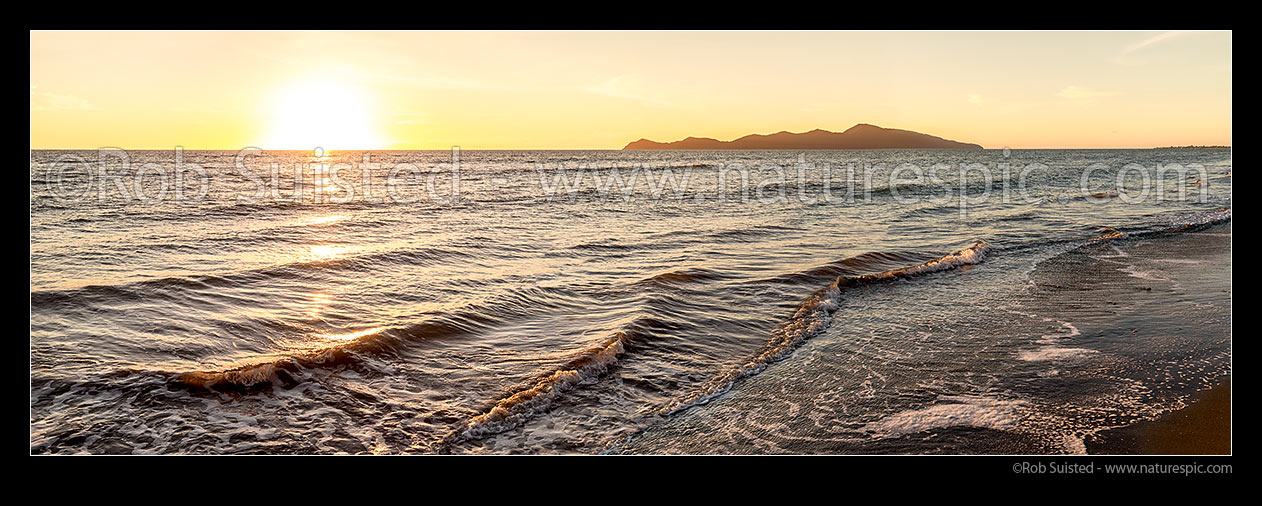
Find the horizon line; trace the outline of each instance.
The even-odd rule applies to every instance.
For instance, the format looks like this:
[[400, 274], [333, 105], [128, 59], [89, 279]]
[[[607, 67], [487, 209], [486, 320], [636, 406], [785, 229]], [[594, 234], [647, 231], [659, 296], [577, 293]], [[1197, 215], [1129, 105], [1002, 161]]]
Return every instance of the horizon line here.
[[[445, 148], [326, 148], [322, 146], [315, 146], [311, 148], [263, 148], [256, 146], [246, 146], [235, 148], [186, 147], [177, 145], [168, 147], [132, 147], [128, 148], [116, 146], [78, 147], [29, 147], [30, 151], [90, 151], [106, 149], [117, 149], [127, 151], [169, 151], [179, 149], [187, 151], [237, 151], [249, 149], [255, 149], [263, 151], [313, 151], [318, 148], [328, 152], [364, 151], [447, 151], [458, 148], [462, 151], [876, 151], [899, 150], [931, 150], [958, 151], [958, 148], [840, 148], [834, 149], [818, 148], [768, 149], [646, 149], [628, 150], [624, 148], [561, 148], [557, 147], [545, 148], [538, 147], [524, 148], [466, 148], [458, 145]], [[1231, 149], [1231, 145], [1207, 144], [1209, 145], [1171, 145], [1136, 147], [1023, 147], [1004, 146], [996, 148], [982, 147], [981, 150], [1000, 150], [1004, 149], [1023, 150], [1087, 150], [1091, 149], [1104, 150], [1165, 149], [1177, 148], [1192, 149]]]

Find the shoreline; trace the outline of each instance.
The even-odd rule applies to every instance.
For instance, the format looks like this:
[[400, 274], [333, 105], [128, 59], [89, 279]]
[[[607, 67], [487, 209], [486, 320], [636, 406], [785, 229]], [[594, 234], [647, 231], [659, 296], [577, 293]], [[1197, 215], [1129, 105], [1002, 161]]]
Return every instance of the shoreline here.
[[1098, 455], [1129, 454], [1162, 455], [1231, 455], [1231, 379], [1229, 375], [1224, 381], [1193, 396], [1185, 408], [1163, 414], [1158, 419], [1103, 431], [1091, 437], [1086, 442], [1087, 454]]

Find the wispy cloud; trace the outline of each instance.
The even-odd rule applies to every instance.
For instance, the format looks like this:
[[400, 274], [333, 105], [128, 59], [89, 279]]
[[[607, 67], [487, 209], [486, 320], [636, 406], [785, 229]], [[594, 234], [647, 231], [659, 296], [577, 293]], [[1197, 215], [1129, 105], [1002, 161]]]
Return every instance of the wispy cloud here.
[[1056, 93], [1055, 95], [1074, 102], [1083, 103], [1091, 103], [1102, 97], [1119, 96], [1121, 92], [1093, 90], [1082, 86], [1071, 85], [1063, 88]]
[[37, 86], [31, 83], [30, 90], [30, 111], [78, 110], [96, 110], [95, 106], [85, 99], [69, 95], [65, 95], [44, 91], [37, 91]]
[[661, 107], [667, 107], [673, 105], [654, 93], [637, 78], [632, 76], [619, 75], [596, 85], [586, 87], [585, 91], [599, 95], [640, 101], [646, 105]]
[[[480, 91], [493, 90], [501, 87], [491, 83], [461, 78], [455, 78], [433, 73], [420, 74], [397, 70], [386, 72], [367, 70], [364, 64], [350, 65], [334, 61], [323, 62], [321, 69], [324, 74], [334, 74], [370, 82], [386, 82], [424, 89], [452, 90], [469, 91], [473, 90]], [[254, 51], [254, 56], [262, 60], [287, 65], [296, 68], [310, 68], [310, 61], [302, 58], [260, 51]], [[405, 57], [400, 57], [400, 61], [406, 61]]]
[[494, 84], [473, 80], [428, 74], [422, 75], [399, 73], [383, 73], [366, 71], [338, 63], [331, 63], [327, 66], [333, 70], [365, 80], [384, 82], [394, 82], [417, 88], [468, 91], [474, 90], [483, 91], [499, 89], [503, 87]]
[[1133, 54], [1143, 49], [1158, 43], [1190, 33], [1185, 31], [1167, 31], [1130, 45], [1125, 48], [1119, 53], [1115, 59], [1116, 62], [1123, 65], [1141, 65], [1145, 62], [1135, 58]]

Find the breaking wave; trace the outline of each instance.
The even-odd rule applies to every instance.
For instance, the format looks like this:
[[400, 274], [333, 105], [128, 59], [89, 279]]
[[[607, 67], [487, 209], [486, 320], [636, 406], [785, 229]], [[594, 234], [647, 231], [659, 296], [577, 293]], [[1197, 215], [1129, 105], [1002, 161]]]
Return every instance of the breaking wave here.
[[384, 328], [373, 328], [337, 337], [349, 340], [344, 343], [340, 343], [320, 349], [283, 356], [267, 361], [234, 367], [216, 371], [194, 371], [177, 374], [170, 380], [173, 386], [198, 391], [243, 393], [275, 385], [291, 387], [300, 383], [299, 379], [305, 371], [316, 368], [336, 366], [353, 362], [356, 353], [378, 353], [392, 348], [396, 338], [384, 332]]
[[477, 439], [516, 428], [536, 415], [545, 411], [561, 396], [583, 382], [595, 379], [608, 370], [625, 351], [631, 332], [623, 328], [615, 332], [609, 340], [584, 352], [577, 358], [558, 369], [540, 377], [532, 383], [498, 399], [490, 409], [460, 424], [444, 441], [447, 445], [469, 440]]
[[824, 330], [831, 321], [832, 314], [839, 306], [843, 290], [847, 288], [895, 281], [982, 262], [991, 249], [987, 243], [979, 240], [972, 245], [942, 257], [919, 264], [860, 276], [839, 276], [827, 287], [815, 293], [800, 305], [788, 321], [773, 331], [771, 339], [754, 355], [740, 365], [719, 375], [688, 396], [676, 399], [658, 412], [663, 415], [670, 415], [700, 404], [704, 404], [724, 393], [738, 380], [760, 373], [771, 363], [786, 357], [804, 341]]

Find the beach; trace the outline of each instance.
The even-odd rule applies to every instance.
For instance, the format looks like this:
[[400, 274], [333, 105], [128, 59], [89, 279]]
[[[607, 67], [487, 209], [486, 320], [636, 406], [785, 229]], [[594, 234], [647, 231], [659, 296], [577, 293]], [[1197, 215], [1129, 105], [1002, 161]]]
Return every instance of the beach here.
[[1138, 423], [1130, 426], [1103, 431], [1087, 442], [1087, 451], [1092, 454], [1202, 455], [1224, 455], [1232, 453], [1231, 414], [1231, 381], [1229, 379], [1192, 397], [1187, 407], [1166, 414], [1155, 420]]

